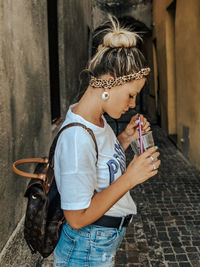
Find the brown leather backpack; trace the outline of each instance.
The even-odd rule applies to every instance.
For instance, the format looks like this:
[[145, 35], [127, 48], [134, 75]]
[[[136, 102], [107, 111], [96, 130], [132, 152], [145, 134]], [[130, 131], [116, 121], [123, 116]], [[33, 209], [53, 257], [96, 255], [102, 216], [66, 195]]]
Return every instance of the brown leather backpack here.
[[[27, 208], [26, 210], [24, 228], [24, 237], [32, 253], [36, 253], [38, 251], [44, 258], [49, 256], [53, 251], [59, 240], [62, 224], [64, 220], [64, 216], [60, 204], [60, 197], [54, 177], [54, 172], [53, 159], [56, 145], [59, 137], [62, 132], [72, 126], [79, 126], [84, 128], [91, 136], [95, 144], [95, 148], [97, 153], [97, 160], [98, 158], [98, 150], [96, 140], [94, 134], [91, 129], [80, 123], [70, 123], [60, 130], [54, 139], [49, 152], [49, 157], [43, 158], [22, 159], [13, 163], [13, 171], [18, 174], [27, 178], [32, 178], [28, 185], [24, 196], [28, 198]], [[31, 163], [33, 162], [37, 163], [34, 173], [30, 173], [24, 172], [16, 168], [16, 166], [25, 163]]]

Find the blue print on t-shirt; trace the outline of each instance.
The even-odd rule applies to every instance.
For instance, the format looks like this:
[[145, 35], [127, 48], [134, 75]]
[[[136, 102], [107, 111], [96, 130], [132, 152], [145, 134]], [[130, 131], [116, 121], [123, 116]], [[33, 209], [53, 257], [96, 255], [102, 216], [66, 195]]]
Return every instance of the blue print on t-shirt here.
[[107, 163], [108, 167], [109, 167], [110, 179], [110, 184], [112, 184], [114, 180], [114, 175], [118, 172], [119, 166], [119, 165], [117, 161], [112, 159], [113, 160], [109, 160]]
[[118, 153], [113, 155], [117, 160], [119, 163], [122, 175], [125, 171], [126, 167], [126, 161], [125, 157], [124, 152], [120, 144], [118, 143], [116, 143], [115, 146], [115, 151]]
[[109, 167], [110, 179], [110, 184], [112, 184], [115, 179], [115, 175], [118, 171], [120, 167], [121, 173], [122, 174], [123, 174], [125, 170], [126, 166], [126, 162], [124, 152], [118, 141], [116, 144], [115, 142], [115, 146], [114, 148], [116, 153], [113, 154], [114, 159], [109, 160], [107, 163], [108, 167]]

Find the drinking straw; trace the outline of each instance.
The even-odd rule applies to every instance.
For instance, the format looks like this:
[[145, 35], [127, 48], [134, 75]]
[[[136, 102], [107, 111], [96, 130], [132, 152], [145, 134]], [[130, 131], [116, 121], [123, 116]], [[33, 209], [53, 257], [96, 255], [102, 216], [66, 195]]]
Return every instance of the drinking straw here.
[[143, 144], [142, 133], [141, 122], [141, 118], [139, 114], [139, 133], [140, 145], [140, 149], [141, 155], [143, 152]]

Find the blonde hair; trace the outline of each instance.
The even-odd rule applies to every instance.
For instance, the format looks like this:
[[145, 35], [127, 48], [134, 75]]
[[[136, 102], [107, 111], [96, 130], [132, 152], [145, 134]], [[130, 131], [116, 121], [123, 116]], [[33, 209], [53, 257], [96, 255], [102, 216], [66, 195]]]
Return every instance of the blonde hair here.
[[141, 39], [138, 34], [135, 33], [125, 28], [121, 27], [120, 26], [119, 22], [116, 17], [111, 17], [113, 16], [109, 15], [110, 20], [112, 24], [112, 27], [105, 36], [103, 41], [103, 45], [106, 47], [112, 47], [110, 48], [119, 47], [135, 47], [137, 43], [137, 39]]
[[108, 74], [108, 73], [114, 77], [118, 77], [130, 74], [139, 71], [145, 67], [145, 61], [144, 57], [140, 51], [137, 47], [137, 41], [142, 38], [136, 33], [131, 31], [129, 28], [121, 27], [116, 17], [109, 15], [109, 19], [110, 25], [104, 30], [106, 33], [103, 39], [103, 43], [99, 45], [101, 45], [99, 50], [90, 61], [88, 66], [88, 70], [94, 77], [98, 77], [104, 74]]

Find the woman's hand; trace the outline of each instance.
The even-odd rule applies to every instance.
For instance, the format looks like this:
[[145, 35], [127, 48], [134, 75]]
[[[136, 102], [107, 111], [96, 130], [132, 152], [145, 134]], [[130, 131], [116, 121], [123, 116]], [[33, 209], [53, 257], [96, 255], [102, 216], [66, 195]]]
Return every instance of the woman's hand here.
[[[138, 138], [139, 138], [139, 133], [138, 129], [139, 125], [139, 117], [137, 113], [136, 115], [132, 117], [129, 123], [126, 127], [124, 131], [118, 136], [118, 140], [123, 148], [125, 150], [126, 150], [132, 141]], [[147, 120], [143, 115], [140, 115], [141, 120], [142, 124], [142, 131], [146, 132], [150, 130], [150, 124]]]
[[[139, 133], [138, 129], [139, 125], [139, 117], [137, 113], [136, 115], [132, 117], [129, 123], [126, 127], [124, 131], [127, 136], [128, 139], [132, 141], [138, 138], [139, 138]], [[141, 121], [142, 131], [146, 132], [150, 130], [150, 124], [147, 120], [143, 115], [140, 115]]]
[[126, 173], [129, 180], [130, 178], [130, 189], [138, 184], [142, 183], [151, 177], [157, 174], [158, 173], [158, 169], [160, 165], [161, 161], [157, 159], [160, 154], [161, 153], [157, 152], [157, 147], [152, 147], [147, 150], [142, 154], [139, 156], [135, 156], [134, 158], [130, 163], [128, 167]]

